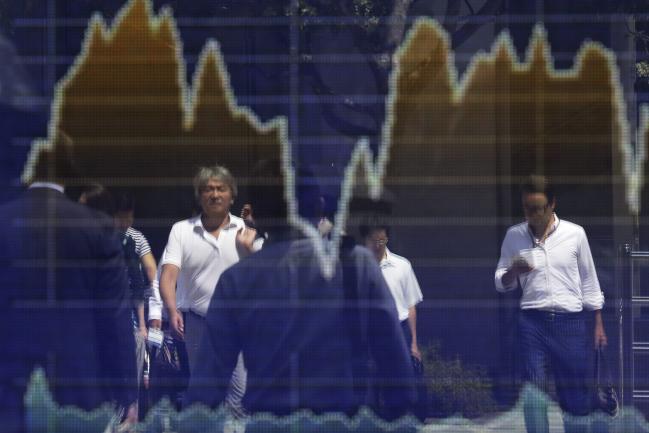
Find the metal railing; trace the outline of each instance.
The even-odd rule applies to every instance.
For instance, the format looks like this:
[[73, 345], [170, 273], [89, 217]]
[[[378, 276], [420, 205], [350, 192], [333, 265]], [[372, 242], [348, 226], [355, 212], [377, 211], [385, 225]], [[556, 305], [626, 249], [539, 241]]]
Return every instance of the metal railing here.
[[621, 403], [625, 406], [633, 406], [645, 408], [649, 405], [649, 379], [641, 374], [642, 370], [637, 368], [643, 364], [636, 358], [646, 356], [649, 362], [649, 340], [641, 340], [636, 328], [639, 321], [643, 318], [642, 307], [649, 309], [649, 296], [642, 295], [641, 286], [641, 280], [638, 270], [646, 266], [649, 270], [649, 251], [642, 251], [634, 250], [630, 244], [624, 244], [620, 254], [622, 270], [621, 274], [622, 278], [618, 287], [618, 300], [617, 307], [620, 337], [619, 349], [620, 369]]

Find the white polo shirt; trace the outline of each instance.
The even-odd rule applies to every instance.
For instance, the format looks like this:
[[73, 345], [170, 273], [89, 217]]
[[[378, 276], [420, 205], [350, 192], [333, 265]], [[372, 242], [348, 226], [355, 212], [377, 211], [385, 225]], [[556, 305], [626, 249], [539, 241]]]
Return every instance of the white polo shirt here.
[[[221, 274], [231, 266], [239, 261], [239, 255], [236, 246], [236, 235], [238, 230], [245, 227], [244, 220], [229, 213], [229, 224], [220, 231], [218, 238], [210, 234], [203, 226], [200, 215], [192, 218], [175, 223], [171, 230], [167, 244], [160, 262], [160, 267], [166, 264], [172, 264], [179, 268], [176, 293], [177, 308], [182, 311], [192, 311], [202, 316], [206, 314], [213, 292]], [[150, 312], [149, 319], [154, 318], [156, 312]]]
[[555, 312], [578, 312], [585, 308], [587, 310], [598, 310], [602, 308], [604, 301], [585, 231], [581, 226], [558, 218], [555, 213], [552, 231], [543, 243], [535, 239], [527, 222], [510, 227], [507, 232], [503, 241], [500, 258], [495, 274], [496, 290], [503, 292], [517, 288], [517, 281], [508, 286], [503, 285], [502, 278], [516, 256], [523, 255], [531, 258], [533, 262], [533, 270], [519, 277], [523, 293], [520, 303], [521, 309], [536, 309]]
[[391, 252], [386, 247], [386, 256], [380, 263], [380, 268], [395, 301], [399, 319], [401, 321], [408, 319], [408, 309], [423, 301], [423, 296], [410, 262], [405, 258]]

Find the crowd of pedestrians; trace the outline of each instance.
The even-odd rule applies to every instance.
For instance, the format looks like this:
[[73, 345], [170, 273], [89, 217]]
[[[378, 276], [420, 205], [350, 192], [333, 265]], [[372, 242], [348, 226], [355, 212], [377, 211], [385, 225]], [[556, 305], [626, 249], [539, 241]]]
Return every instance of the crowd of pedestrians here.
[[[238, 194], [237, 181], [224, 166], [200, 167], [193, 181], [194, 196], [200, 212], [173, 225], [158, 265], [144, 234], [133, 228], [135, 203], [128, 195], [115, 195], [100, 184], [86, 186], [75, 204], [63, 192], [69, 166], [51, 154], [36, 171], [35, 180], [21, 198], [0, 208], [0, 260], [3, 272], [1, 341], [9, 347], [7, 368], [1, 369], [0, 398], [10, 431], [21, 431], [30, 423], [21, 401], [34, 366], [44, 367], [56, 402], [92, 409], [104, 401], [114, 401], [125, 423], [135, 423], [158, 400], [167, 395], [179, 410], [197, 401], [213, 407], [225, 405], [231, 422], [243, 425], [248, 414], [267, 411], [282, 416], [301, 409], [352, 414], [365, 405], [387, 420], [411, 413], [425, 418], [427, 396], [421, 381], [423, 366], [417, 331], [417, 306], [424, 298], [410, 261], [387, 248], [391, 228], [378, 222], [361, 226], [359, 240], [344, 236], [336, 269], [331, 279], [322, 276], [318, 242], [301, 236], [289, 227], [281, 188], [251, 184], [241, 217], [230, 212]], [[546, 363], [552, 361], [561, 405], [568, 412], [579, 416], [589, 412], [584, 361], [588, 339], [583, 310], [595, 310], [594, 344], [599, 347], [607, 343], [600, 312], [604, 303], [584, 229], [556, 217], [554, 190], [544, 177], [532, 176], [523, 186], [522, 197], [526, 221], [507, 231], [495, 276], [497, 290], [522, 289], [520, 329], [525, 380], [546, 389]], [[547, 431], [547, 419], [526, 410], [527, 431]], [[327, 243], [328, 231], [322, 219], [315, 222]]]

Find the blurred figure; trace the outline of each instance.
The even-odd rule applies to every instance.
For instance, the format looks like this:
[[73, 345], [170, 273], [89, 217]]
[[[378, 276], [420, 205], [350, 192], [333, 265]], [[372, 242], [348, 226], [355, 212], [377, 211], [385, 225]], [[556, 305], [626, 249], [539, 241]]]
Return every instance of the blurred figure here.
[[[148, 389], [148, 373], [144, 378], [142, 375], [145, 364], [149, 358], [146, 343], [148, 332], [146, 318], [146, 301], [151, 295], [153, 281], [156, 279], [157, 268], [156, 261], [148, 241], [142, 232], [132, 227], [134, 220], [135, 202], [133, 198], [126, 194], [120, 194], [115, 201], [114, 219], [116, 228], [122, 235], [124, 244], [129, 243], [128, 249], [132, 251], [139, 261], [139, 271], [145, 275], [145, 288], [142, 299], [136, 303], [136, 347], [138, 371], [138, 380], [144, 380], [143, 387]], [[144, 404], [146, 399], [140, 397], [140, 402]], [[141, 416], [147, 408], [141, 407]], [[141, 395], [145, 392], [141, 389]]]
[[247, 225], [254, 228], [255, 226], [254, 216], [253, 214], [252, 205], [248, 203], [245, 203], [242, 208], [240, 217], [245, 221]]
[[411, 355], [420, 363], [422, 359], [417, 340], [417, 321], [416, 305], [423, 301], [423, 296], [411, 264], [407, 259], [392, 252], [387, 247], [389, 236], [389, 227], [384, 225], [370, 226], [360, 226], [360, 232], [366, 246], [373, 254], [380, 267], [396, 304], [399, 318]]
[[[416, 305], [423, 301], [423, 295], [411, 264], [407, 259], [394, 253], [387, 248], [389, 237], [389, 227], [385, 225], [361, 225], [359, 229], [365, 246], [371, 251], [379, 266], [397, 307], [398, 317], [409, 351], [416, 376], [421, 379], [423, 375], [423, 367], [422, 356], [419, 349], [417, 337], [417, 316]], [[423, 420], [426, 416], [428, 402], [425, 384], [419, 383], [417, 387], [418, 397], [416, 415]]]
[[72, 176], [71, 163], [67, 153], [50, 151], [42, 152], [34, 173], [34, 181], [20, 198], [0, 207], [0, 270], [2, 285], [0, 292], [0, 338], [3, 343], [3, 364], [0, 370], [0, 416], [3, 432], [23, 431], [23, 400], [30, 375], [36, 366], [44, 368], [53, 395], [58, 405], [74, 405], [86, 410], [94, 409], [104, 402], [113, 400], [126, 410], [129, 422], [136, 421], [133, 404], [136, 400], [134, 344], [129, 319], [128, 286], [122, 250], [115, 237], [112, 221], [105, 215], [69, 200], [64, 194], [63, 182]]
[[117, 208], [113, 195], [102, 184], [91, 184], [83, 189], [78, 201], [87, 206], [104, 213], [111, 218], [115, 225], [115, 235], [120, 241], [124, 255], [129, 284], [129, 293], [132, 309], [131, 320], [135, 341], [136, 367], [136, 373], [138, 388], [140, 387], [146, 355], [146, 324], [144, 310], [144, 303], [148, 285], [145, 281], [140, 266], [140, 257], [135, 239], [126, 232], [119, 230], [118, 220], [116, 216]]
[[[604, 299], [597, 276], [586, 233], [582, 227], [565, 220], [560, 220], [555, 212], [556, 200], [553, 187], [544, 176], [531, 175], [521, 184], [521, 197], [526, 221], [509, 228], [502, 243], [501, 253], [495, 274], [496, 290], [503, 292], [521, 287], [523, 294], [520, 302], [519, 329], [520, 354], [522, 359], [523, 379], [548, 393], [548, 365], [553, 372], [560, 404], [563, 410], [573, 415], [586, 415], [592, 407], [587, 378], [589, 355], [593, 346], [606, 345], [607, 341], [601, 315]], [[528, 432], [549, 432], [549, 426], [546, 407], [537, 407], [538, 400], [525, 403], [525, 424]], [[594, 311], [595, 327], [592, 335], [586, 328], [586, 316], [584, 310]], [[575, 431], [573, 425], [564, 419], [566, 432]]]
[[[230, 209], [237, 194], [237, 186], [234, 178], [226, 168], [218, 165], [199, 169], [194, 179], [194, 194], [202, 210], [198, 216], [178, 222], [172, 228], [161, 261], [161, 272], [159, 282], [160, 295], [168, 315], [170, 329], [175, 338], [185, 342], [190, 378], [195, 368], [203, 362], [197, 355], [205, 326], [205, 316], [217, 282], [224, 271], [255, 249], [256, 230], [247, 227], [242, 219], [231, 214]], [[245, 388], [245, 370], [241, 359], [232, 377], [232, 386], [229, 402], [234, 411], [240, 411], [240, 400]], [[150, 315], [153, 326], [160, 326], [160, 311], [151, 310]]]
[[[398, 323], [394, 302], [374, 259], [365, 248], [345, 243], [333, 279], [323, 277], [314, 239], [298, 239], [286, 224], [286, 204], [282, 199], [281, 186], [250, 187], [257, 226], [267, 228], [269, 235], [263, 249], [225, 271], [219, 280], [206, 315], [206, 331], [198, 356], [201, 360], [190, 377], [189, 400], [215, 406], [225, 402], [230, 375], [237, 362], [237, 356], [242, 350], [248, 372], [248, 385], [243, 401], [244, 409], [253, 412], [270, 412], [277, 415], [287, 415], [299, 409], [308, 409], [318, 413], [336, 411], [353, 414], [362, 406], [373, 404], [372, 392], [378, 385], [385, 388], [385, 410], [381, 415], [391, 419], [411, 410], [414, 395], [412, 385], [413, 374], [404, 338]], [[267, 177], [281, 178], [279, 172], [263, 173]], [[268, 164], [262, 167], [271, 168], [276, 165]]]
[[[115, 204], [115, 211], [114, 215], [116, 228], [134, 241], [135, 245], [135, 251], [139, 258], [142, 269], [148, 281], [147, 282], [149, 286], [155, 280], [157, 269], [156, 261], [148, 241], [142, 232], [133, 228], [135, 204], [134, 200], [130, 195], [123, 194], [117, 197]], [[140, 329], [145, 335], [146, 331], [146, 325], [144, 329]]]
[[115, 208], [114, 200], [112, 195], [103, 185], [97, 184], [90, 184], [83, 188], [78, 201], [82, 204], [103, 213], [104, 215], [112, 218]]

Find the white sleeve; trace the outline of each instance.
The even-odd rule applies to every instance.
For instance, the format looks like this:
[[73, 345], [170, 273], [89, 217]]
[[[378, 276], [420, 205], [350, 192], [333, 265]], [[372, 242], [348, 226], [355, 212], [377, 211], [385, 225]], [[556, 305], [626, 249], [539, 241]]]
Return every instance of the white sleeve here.
[[413, 269], [410, 263], [408, 263], [408, 268], [405, 274], [404, 279], [403, 294], [408, 308], [410, 308], [421, 302], [423, 299], [423, 295]]
[[160, 295], [159, 286], [159, 272], [155, 280], [151, 284], [151, 294], [149, 298], [149, 307], [148, 320], [162, 320], [162, 315], [163, 303]]
[[497, 291], [504, 292], [512, 290], [517, 287], [517, 280], [514, 280], [510, 285], [506, 286], [503, 285], [502, 278], [510, 266], [514, 257], [519, 252], [515, 249], [513, 236], [511, 230], [508, 230], [502, 244], [501, 249], [500, 259], [499, 259], [495, 273], [495, 286]]
[[602, 308], [604, 304], [604, 298], [599, 283], [592, 255], [585, 232], [582, 230], [579, 244], [577, 261], [581, 284], [581, 288], [584, 308], [589, 311], [598, 310]]
[[169, 235], [168, 241], [162, 256], [159, 268], [161, 269], [163, 265], [168, 264], [174, 265], [180, 269], [182, 269], [182, 262], [183, 258], [182, 251], [182, 228], [181, 226], [182, 222], [174, 224]]
[[265, 240], [263, 237], [259, 237], [253, 241], [253, 252], [257, 252], [261, 250], [263, 247], [263, 245]]

